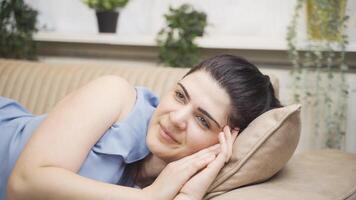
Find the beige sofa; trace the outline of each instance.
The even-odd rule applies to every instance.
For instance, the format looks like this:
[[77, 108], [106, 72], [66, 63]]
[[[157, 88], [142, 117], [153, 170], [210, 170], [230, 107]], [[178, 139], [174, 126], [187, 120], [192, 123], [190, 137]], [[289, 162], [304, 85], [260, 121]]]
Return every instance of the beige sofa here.
[[[159, 68], [147, 68], [135, 67], [133, 68], [109, 65], [77, 64], [47, 64], [36, 62], [5, 60], [0, 60], [0, 95], [12, 98], [17, 100], [35, 114], [39, 114], [47, 112], [62, 98], [67, 94], [80, 86], [97, 77], [107, 74], [114, 74], [119, 75], [125, 78], [134, 85], [139, 85], [148, 87], [161, 97], [188, 69]], [[249, 185], [237, 188], [231, 191], [212, 198], [215, 200], [231, 200], [236, 199], [247, 200], [254, 199], [275, 200], [288, 199], [317, 200], [321, 199], [330, 200], [356, 200], [356, 155], [336, 150], [319, 150], [304, 152], [293, 156], [286, 166], [270, 179], [261, 183]], [[278, 81], [273, 79], [274, 87], [278, 90]]]

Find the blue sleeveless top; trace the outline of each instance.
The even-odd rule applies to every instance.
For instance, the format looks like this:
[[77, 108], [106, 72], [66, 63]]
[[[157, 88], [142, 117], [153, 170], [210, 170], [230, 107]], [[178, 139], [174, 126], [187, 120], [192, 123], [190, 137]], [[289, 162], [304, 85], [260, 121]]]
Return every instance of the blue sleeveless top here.
[[[146, 144], [146, 135], [150, 119], [159, 102], [158, 97], [146, 88], [142, 87], [135, 87], [137, 96], [135, 104], [131, 112], [121, 121], [112, 125], [92, 148], [78, 173], [79, 175], [100, 181], [108, 183], [116, 184], [133, 187], [134, 185], [129, 176], [125, 176], [125, 167], [129, 164], [133, 163], [142, 159], [148, 155], [149, 151]], [[6, 199], [6, 187], [8, 178], [11, 173], [18, 158], [26, 143], [34, 131], [45, 118], [47, 115], [36, 116], [30, 113], [16, 101], [4, 97], [0, 97], [0, 195], [0, 199]]]

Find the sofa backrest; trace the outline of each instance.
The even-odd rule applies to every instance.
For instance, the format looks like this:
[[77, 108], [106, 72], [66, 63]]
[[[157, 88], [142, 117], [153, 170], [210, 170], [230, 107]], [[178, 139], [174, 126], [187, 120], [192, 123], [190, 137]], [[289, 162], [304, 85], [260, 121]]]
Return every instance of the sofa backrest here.
[[[102, 64], [57, 64], [14, 60], [0, 59], [0, 96], [8, 97], [17, 100], [22, 104], [30, 111], [35, 114], [42, 114], [47, 112], [61, 99], [67, 94], [94, 79], [101, 76], [111, 74], [118, 75], [126, 79], [134, 86], [144, 86], [149, 88], [159, 96], [161, 97], [190, 69], [184, 68], [156, 67], [132, 67]], [[269, 75], [277, 94], [278, 96], [278, 81], [273, 75]]]

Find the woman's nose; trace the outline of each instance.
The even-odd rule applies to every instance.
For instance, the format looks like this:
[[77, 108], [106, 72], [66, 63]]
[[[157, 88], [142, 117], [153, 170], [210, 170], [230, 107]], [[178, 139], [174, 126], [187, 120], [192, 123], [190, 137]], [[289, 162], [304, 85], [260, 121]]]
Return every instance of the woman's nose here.
[[179, 109], [178, 109], [174, 111], [170, 112], [169, 117], [171, 122], [180, 129], [185, 129], [187, 125], [187, 121], [189, 114], [189, 109], [188, 107], [184, 107]]

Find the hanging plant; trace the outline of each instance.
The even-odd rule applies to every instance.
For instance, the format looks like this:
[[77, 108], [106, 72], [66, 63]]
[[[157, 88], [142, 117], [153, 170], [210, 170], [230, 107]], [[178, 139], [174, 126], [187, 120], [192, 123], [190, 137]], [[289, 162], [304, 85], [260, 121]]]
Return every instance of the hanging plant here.
[[8, 58], [25, 59], [36, 59], [37, 56], [36, 45], [32, 37], [35, 32], [37, 32], [36, 24], [37, 18], [37, 12], [31, 8], [22, 0], [2, 0], [0, 3], [0, 57]]
[[313, 40], [341, 41], [342, 34], [343, 30], [342, 22], [345, 15], [346, 0], [306, 0], [307, 20], [307, 27], [308, 37]]
[[[289, 52], [289, 57], [293, 66], [291, 70], [293, 101], [303, 104], [308, 116], [312, 118], [314, 139], [314, 143], [324, 141], [318, 147], [338, 148], [339, 149], [343, 148], [346, 129], [347, 103], [348, 95], [348, 88], [345, 77], [345, 73], [348, 68], [345, 62], [345, 49], [348, 42], [345, 34], [346, 24], [348, 17], [345, 13], [346, 0], [298, 0], [294, 12], [292, 19], [287, 32], [287, 40]], [[307, 10], [307, 37], [304, 41], [298, 38], [297, 29], [303, 8]]]
[[194, 42], [194, 39], [198, 37], [202, 37], [207, 23], [207, 17], [205, 13], [194, 10], [192, 6], [187, 4], [183, 4], [183, 5], [176, 9], [169, 7], [169, 13], [164, 16], [166, 20], [167, 26], [161, 30], [158, 34], [157, 41], [159, 48], [159, 60], [169, 66], [176, 67], [191, 67], [198, 63], [200, 56], [200, 51], [198, 47]]

